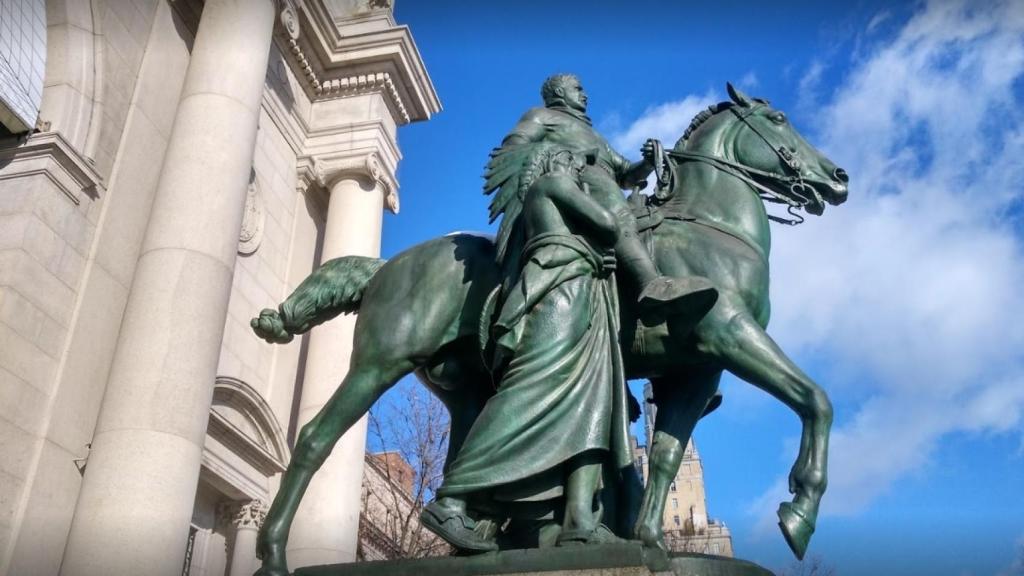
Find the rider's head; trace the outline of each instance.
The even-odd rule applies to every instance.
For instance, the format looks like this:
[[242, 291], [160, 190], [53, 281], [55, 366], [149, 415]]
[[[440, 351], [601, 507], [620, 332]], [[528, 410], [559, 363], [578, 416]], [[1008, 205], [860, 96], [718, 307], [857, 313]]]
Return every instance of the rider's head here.
[[565, 106], [582, 112], [586, 112], [587, 96], [583, 89], [577, 76], [570, 74], [556, 74], [546, 79], [541, 88], [541, 94], [546, 106]]

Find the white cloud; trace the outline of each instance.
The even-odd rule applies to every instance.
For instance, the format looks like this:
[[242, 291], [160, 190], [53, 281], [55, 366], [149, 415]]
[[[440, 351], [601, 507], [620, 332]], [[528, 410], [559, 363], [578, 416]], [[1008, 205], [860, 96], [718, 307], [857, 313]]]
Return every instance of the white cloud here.
[[748, 71], [739, 81], [738, 85], [745, 90], [751, 90], [755, 89], [759, 86], [760, 82], [758, 77], [754, 71]]
[[[968, 0], [927, 2], [892, 38], [867, 50], [829, 100], [808, 111], [812, 139], [851, 175], [850, 201], [794, 230], [776, 228], [772, 260], [773, 334], [792, 355], [828, 362], [827, 371], [846, 382], [838, 387], [822, 382], [836, 400], [838, 425], [833, 435], [829, 493], [822, 508], [825, 514], [857, 513], [907, 475], [926, 465], [946, 434], [959, 431], [998, 433], [1023, 429], [1024, 416], [1024, 248], [1020, 234], [1024, 220], [1024, 118], [1019, 83], [1024, 73], [1024, 13], [1014, 1], [985, 3], [983, 10]], [[766, 517], [773, 516], [781, 484], [777, 484], [753, 505]], [[824, 64], [819, 62], [803, 78], [809, 89], [818, 84]]]
[[670, 102], [649, 108], [635, 121], [624, 130], [613, 136], [610, 141], [614, 149], [631, 158], [639, 157], [639, 150], [648, 138], [654, 138], [662, 141], [666, 148], [671, 148], [684, 132], [692, 119], [699, 111], [721, 100], [715, 92], [709, 90], [704, 96], [690, 95], [681, 100]]
[[882, 10], [873, 16], [866, 28], [866, 32], [870, 33], [878, 27], [890, 19], [892, 15], [890, 11], [886, 10]]

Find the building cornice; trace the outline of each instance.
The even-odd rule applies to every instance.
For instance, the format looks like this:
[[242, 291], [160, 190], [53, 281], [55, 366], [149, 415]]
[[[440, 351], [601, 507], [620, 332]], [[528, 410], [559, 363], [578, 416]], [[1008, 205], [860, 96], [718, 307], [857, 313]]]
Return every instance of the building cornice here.
[[394, 25], [389, 11], [377, 11], [362, 19], [382, 19], [375, 27], [380, 29], [344, 35], [342, 29], [347, 27], [346, 22], [356, 22], [361, 19], [339, 20], [331, 16], [322, 2], [311, 0], [294, 4], [286, 1], [276, 39], [283, 54], [311, 101], [318, 101], [371, 93], [381, 93], [396, 123], [401, 124], [428, 119], [441, 109], [440, 102], [407, 26]]

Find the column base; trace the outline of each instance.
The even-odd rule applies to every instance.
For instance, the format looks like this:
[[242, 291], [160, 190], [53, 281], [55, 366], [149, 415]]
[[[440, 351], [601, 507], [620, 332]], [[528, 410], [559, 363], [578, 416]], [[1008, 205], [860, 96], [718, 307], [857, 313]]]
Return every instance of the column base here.
[[296, 570], [294, 576], [385, 576], [414, 574], [418, 576], [471, 576], [528, 574], [532, 576], [646, 576], [673, 574], [677, 576], [774, 576], [766, 569], [747, 561], [724, 557], [689, 553], [670, 553], [643, 547], [638, 541], [620, 544], [608, 544], [539, 549], [501, 551], [466, 557], [441, 557], [368, 562], [307, 567]]

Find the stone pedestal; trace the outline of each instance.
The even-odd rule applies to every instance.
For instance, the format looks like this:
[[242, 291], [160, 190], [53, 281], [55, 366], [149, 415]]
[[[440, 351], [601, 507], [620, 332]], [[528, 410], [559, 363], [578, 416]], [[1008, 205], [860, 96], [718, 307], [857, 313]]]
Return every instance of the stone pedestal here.
[[413, 574], [417, 576], [489, 576], [493, 575], [550, 576], [773, 576], [770, 571], [750, 562], [731, 558], [689, 553], [670, 553], [642, 547], [637, 541], [618, 544], [493, 552], [469, 557], [443, 557], [317, 566], [296, 570], [295, 576], [392, 576]]

